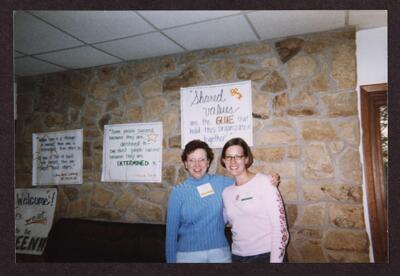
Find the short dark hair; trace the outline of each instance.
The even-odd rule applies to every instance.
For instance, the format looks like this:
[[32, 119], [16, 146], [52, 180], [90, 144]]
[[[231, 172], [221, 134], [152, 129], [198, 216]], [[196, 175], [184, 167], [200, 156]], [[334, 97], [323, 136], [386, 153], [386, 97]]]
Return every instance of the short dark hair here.
[[191, 153], [198, 149], [203, 149], [205, 150], [207, 155], [207, 159], [209, 162], [209, 167], [207, 168], [207, 172], [214, 158], [214, 154], [212, 150], [206, 142], [199, 140], [191, 140], [193, 141], [188, 142], [185, 147], [181, 155], [182, 162], [186, 162], [187, 160], [187, 156]]
[[222, 167], [226, 168], [225, 162], [224, 161], [226, 150], [231, 146], [237, 145], [238, 146], [242, 147], [244, 156], [246, 158], [248, 158], [248, 162], [245, 164], [246, 168], [248, 168], [252, 165], [253, 161], [253, 156], [249, 146], [248, 145], [242, 138], [236, 137], [237, 138], [233, 138], [226, 142], [224, 146], [223, 147], [220, 159], [220, 163], [222, 166]]

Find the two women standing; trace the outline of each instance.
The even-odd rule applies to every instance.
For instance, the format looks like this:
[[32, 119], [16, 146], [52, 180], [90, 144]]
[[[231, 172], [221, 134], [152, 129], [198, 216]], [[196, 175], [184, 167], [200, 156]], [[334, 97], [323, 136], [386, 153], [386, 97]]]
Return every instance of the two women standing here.
[[[234, 139], [240, 139], [244, 143], [236, 144], [238, 140], [230, 139], [223, 148], [221, 163], [236, 180], [223, 176], [208, 174], [208, 170], [214, 157], [213, 152], [206, 143], [199, 140], [193, 140], [186, 145], [181, 157], [189, 176], [182, 184], [175, 186], [171, 192], [168, 204], [166, 244], [166, 256], [167, 262], [181, 262], [200, 263], [215, 262], [220, 263], [231, 262], [231, 255], [224, 231], [225, 226], [224, 215], [232, 226], [233, 240], [233, 261], [248, 261], [248, 258], [242, 258], [256, 255], [256, 260], [268, 261], [270, 259], [259, 255], [270, 252], [272, 262], [282, 261], [288, 237], [283, 206], [276, 186], [278, 181], [276, 175], [275, 178], [261, 174], [256, 175], [248, 171], [252, 161], [252, 156], [250, 150], [245, 142], [239, 138]], [[264, 200], [275, 200], [277, 202], [267, 203], [268, 207], [262, 206], [260, 210], [255, 210]], [[238, 193], [237, 187], [250, 187], [249, 192]], [[235, 206], [236, 201], [250, 204]], [[226, 199], [225, 208], [222, 199], [223, 194]], [[281, 212], [278, 218], [276, 212], [277, 208]], [[248, 235], [256, 232], [256, 237]], [[247, 221], [253, 223], [246, 226]], [[268, 227], [262, 227], [265, 222]], [[282, 232], [278, 238], [278, 231]], [[263, 231], [259, 235], [258, 231]], [[260, 195], [256, 194], [260, 191]]]

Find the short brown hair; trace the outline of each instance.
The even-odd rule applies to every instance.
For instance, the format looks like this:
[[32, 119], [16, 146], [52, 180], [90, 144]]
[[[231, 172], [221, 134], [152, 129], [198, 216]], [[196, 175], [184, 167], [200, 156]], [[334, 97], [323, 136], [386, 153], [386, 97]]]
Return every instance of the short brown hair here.
[[181, 158], [182, 162], [186, 162], [187, 160], [187, 156], [191, 153], [198, 149], [203, 149], [206, 151], [207, 157], [208, 162], [209, 160], [209, 165], [207, 169], [207, 172], [214, 158], [214, 154], [212, 150], [206, 142], [199, 140], [193, 140], [189, 142], [188, 142], [185, 147], [181, 155]]
[[253, 161], [253, 156], [249, 146], [248, 145], [242, 138], [236, 137], [238, 138], [233, 138], [226, 142], [224, 146], [223, 147], [220, 159], [220, 163], [225, 169], [226, 167], [224, 160], [226, 151], [226, 150], [231, 146], [237, 145], [238, 146], [242, 147], [244, 156], [246, 158], [248, 158], [248, 162], [245, 165], [246, 168], [248, 168], [252, 165]]

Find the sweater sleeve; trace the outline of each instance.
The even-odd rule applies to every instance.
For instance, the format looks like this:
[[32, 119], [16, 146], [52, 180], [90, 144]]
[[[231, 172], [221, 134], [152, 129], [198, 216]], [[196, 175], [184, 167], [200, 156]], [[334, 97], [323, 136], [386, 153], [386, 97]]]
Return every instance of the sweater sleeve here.
[[287, 228], [284, 206], [279, 192], [277, 188], [271, 184], [268, 190], [268, 200], [266, 200], [268, 206], [268, 210], [270, 218], [272, 225], [272, 237], [271, 256], [270, 263], [281, 263], [283, 260], [287, 243], [288, 243], [289, 235]]
[[225, 225], [229, 223], [227, 214], [226, 212], [225, 203], [223, 200], [223, 217], [224, 223]]
[[[228, 187], [233, 185], [234, 184], [234, 180], [233, 179], [226, 176], [223, 176], [223, 189], [222, 196], [224, 199], [224, 195], [225, 191], [224, 190]], [[229, 224], [228, 217], [226, 213], [226, 210], [224, 200], [223, 202], [223, 214], [224, 224]]]
[[178, 248], [178, 231], [180, 223], [180, 214], [181, 202], [177, 194], [175, 187], [171, 192], [169, 197], [167, 214], [166, 229], [166, 259], [167, 263], [176, 263], [176, 257]]

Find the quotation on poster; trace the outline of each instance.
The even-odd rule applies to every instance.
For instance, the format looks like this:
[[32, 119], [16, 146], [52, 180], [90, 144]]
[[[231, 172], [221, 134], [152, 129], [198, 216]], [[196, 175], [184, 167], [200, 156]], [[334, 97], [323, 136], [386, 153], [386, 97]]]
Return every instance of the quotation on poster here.
[[26, 254], [41, 255], [45, 248], [49, 231], [50, 231], [53, 221], [57, 195], [57, 188], [34, 188], [32, 189], [15, 189], [15, 223], [16, 245], [16, 253]]
[[162, 122], [153, 122], [151, 123], [137, 123], [127, 124], [105, 125], [104, 129], [103, 152], [102, 181], [111, 182], [161, 182], [162, 162], [162, 145], [163, 133]]
[[194, 139], [199, 139], [207, 143], [213, 148], [222, 148], [225, 142], [234, 137], [242, 137], [251, 147], [253, 143], [251, 81], [233, 83], [185, 88], [181, 88], [181, 145], [183, 149], [187, 143]]
[[71, 184], [82, 184], [82, 163], [83, 129], [78, 129], [76, 130], [71, 130], [43, 133], [34, 133], [32, 138], [33, 144], [33, 158], [32, 181], [32, 185], [48, 185]]

